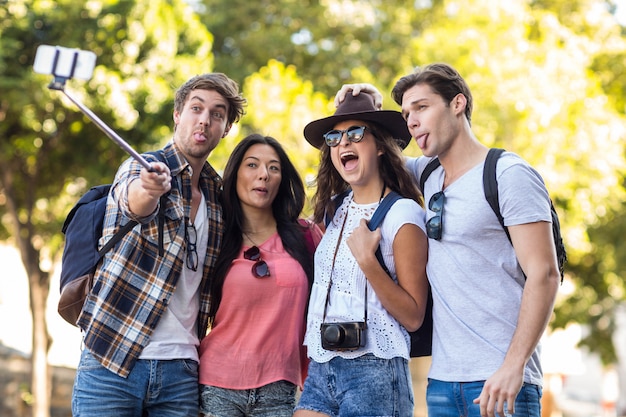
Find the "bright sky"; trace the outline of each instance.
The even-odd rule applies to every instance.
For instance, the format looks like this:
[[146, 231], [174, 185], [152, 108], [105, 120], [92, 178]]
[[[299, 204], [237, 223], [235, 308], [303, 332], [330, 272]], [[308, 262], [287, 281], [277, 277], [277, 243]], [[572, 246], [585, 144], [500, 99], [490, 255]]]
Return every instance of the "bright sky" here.
[[617, 4], [616, 17], [618, 21], [622, 26], [626, 26], [626, 0], [619, 0], [615, 3]]
[[[31, 341], [32, 325], [28, 297], [28, 280], [20, 259], [19, 251], [10, 246], [0, 244], [0, 262], [3, 271], [0, 280], [0, 337], [0, 341], [5, 345], [26, 353], [31, 353]], [[51, 288], [48, 304], [47, 318], [50, 332], [53, 339], [49, 357], [49, 364], [63, 366], [76, 367], [80, 356], [81, 335], [79, 329], [66, 323], [58, 314], [56, 310], [59, 296], [59, 278], [57, 273], [52, 279]]]

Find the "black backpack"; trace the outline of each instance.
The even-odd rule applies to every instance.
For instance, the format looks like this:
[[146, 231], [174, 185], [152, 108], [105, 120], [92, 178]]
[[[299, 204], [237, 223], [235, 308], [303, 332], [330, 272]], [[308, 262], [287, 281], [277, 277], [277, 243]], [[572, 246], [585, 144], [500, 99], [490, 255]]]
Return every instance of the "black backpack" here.
[[[498, 191], [498, 185], [496, 175], [496, 168], [497, 162], [504, 149], [496, 148], [491, 148], [488, 153], [485, 162], [483, 173], [483, 187], [485, 197], [498, 219], [510, 242], [511, 240], [508, 229], [504, 224], [504, 220], [500, 211]], [[561, 233], [558, 215], [552, 201], [550, 201], [552, 222], [552, 229], [559, 270], [561, 277], [561, 282], [563, 281], [564, 273], [564, 266], [567, 260], [567, 256]], [[423, 190], [425, 182], [433, 171], [440, 166], [440, 162], [438, 158], [433, 158], [426, 166], [420, 178], [420, 189]]]
[[[430, 356], [432, 353], [432, 333], [433, 329], [432, 310], [432, 294], [429, 286], [425, 316], [421, 327], [417, 330], [409, 333], [411, 341], [410, 352], [410, 357], [415, 357]], [[372, 232], [381, 224], [390, 208], [398, 199], [402, 198], [398, 193], [391, 191], [382, 201], [368, 223], [368, 227]], [[380, 247], [378, 247], [375, 255], [381, 266], [386, 273], [390, 275], [389, 271], [384, 262]], [[334, 200], [336, 210], [350, 191], [349, 189], [339, 194]], [[328, 212], [325, 218], [325, 227], [329, 224], [332, 219]]]
[[[116, 234], [98, 251], [98, 242], [102, 235], [107, 198], [111, 184], [106, 184], [93, 187], [81, 197], [68, 214], [62, 228], [65, 238], [64, 250], [62, 258], [60, 281], [61, 296], [58, 306], [58, 312], [68, 323], [75, 325], [87, 295], [92, 286], [93, 277], [97, 266], [106, 253], [111, 249], [133, 228], [138, 224], [134, 221], [130, 221], [119, 229]], [[159, 215], [159, 254], [163, 255], [163, 242], [164, 210], [167, 193], [161, 197]], [[163, 152], [151, 152], [159, 161], [165, 162]]]

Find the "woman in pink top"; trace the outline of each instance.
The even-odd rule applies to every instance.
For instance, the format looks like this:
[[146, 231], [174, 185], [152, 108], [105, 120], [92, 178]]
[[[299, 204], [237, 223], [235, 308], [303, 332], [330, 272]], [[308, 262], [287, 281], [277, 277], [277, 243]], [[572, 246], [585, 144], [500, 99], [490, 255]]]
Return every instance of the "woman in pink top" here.
[[305, 202], [304, 186], [295, 168], [277, 140], [254, 133], [242, 140], [233, 151], [225, 168], [222, 201], [226, 229], [212, 284], [211, 329], [200, 345], [201, 414], [212, 417], [255, 416], [292, 416], [297, 387], [302, 387], [308, 363], [303, 343], [307, 302], [313, 278], [313, 255], [322, 232], [314, 225], [299, 218]]

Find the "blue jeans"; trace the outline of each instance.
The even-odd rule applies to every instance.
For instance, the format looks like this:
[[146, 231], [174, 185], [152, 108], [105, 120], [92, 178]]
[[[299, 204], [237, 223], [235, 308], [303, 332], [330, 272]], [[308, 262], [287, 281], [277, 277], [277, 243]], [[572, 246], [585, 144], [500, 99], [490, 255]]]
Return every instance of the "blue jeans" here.
[[92, 356], [88, 350], [84, 349], [78, 366], [73, 389], [72, 402], [72, 412], [74, 417], [98, 417], [102, 416], [129, 417], [198, 417], [199, 409], [198, 363], [190, 359], [170, 360], [138, 360], [127, 378], [123, 378], [105, 368]]
[[310, 362], [302, 394], [296, 409], [301, 409], [319, 412], [332, 417], [392, 416], [397, 417], [412, 417], [414, 403], [411, 379], [407, 360], [399, 357], [391, 359], [379, 359], [370, 353], [354, 359], [347, 359], [336, 357], [325, 363]]
[[202, 385], [200, 390], [201, 402], [200, 410], [205, 416], [216, 417], [291, 417], [295, 406], [296, 386], [292, 383], [283, 380], [268, 384], [256, 389], [247, 389], [241, 390], [220, 388], [212, 386]]
[[[454, 382], [447, 382], [431, 379], [428, 382], [426, 398], [429, 417], [480, 417], [480, 408], [478, 404], [474, 404], [473, 400], [479, 397], [484, 385], [485, 381], [468, 382], [464, 383]], [[515, 412], [514, 417], [541, 417], [541, 402], [542, 391], [540, 387], [532, 384], [524, 383], [515, 401]]]

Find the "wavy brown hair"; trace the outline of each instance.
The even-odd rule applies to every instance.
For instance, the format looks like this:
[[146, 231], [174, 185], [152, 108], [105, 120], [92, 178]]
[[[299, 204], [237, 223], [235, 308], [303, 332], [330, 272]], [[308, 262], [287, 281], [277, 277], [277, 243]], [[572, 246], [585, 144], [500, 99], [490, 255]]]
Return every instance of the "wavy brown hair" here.
[[[416, 184], [413, 177], [406, 168], [400, 146], [388, 131], [381, 125], [371, 122], [363, 122], [374, 137], [378, 148], [382, 153], [379, 157], [379, 165], [381, 177], [385, 185], [402, 196], [413, 200], [423, 207], [423, 197]], [[331, 219], [336, 209], [333, 197], [341, 193], [350, 187], [335, 168], [332, 162], [330, 154], [330, 147], [324, 144], [321, 150], [319, 171], [316, 181], [317, 189], [313, 197], [314, 213], [314, 221], [319, 224], [323, 222], [327, 212]], [[354, 120], [359, 120], [357, 115]]]

